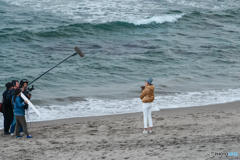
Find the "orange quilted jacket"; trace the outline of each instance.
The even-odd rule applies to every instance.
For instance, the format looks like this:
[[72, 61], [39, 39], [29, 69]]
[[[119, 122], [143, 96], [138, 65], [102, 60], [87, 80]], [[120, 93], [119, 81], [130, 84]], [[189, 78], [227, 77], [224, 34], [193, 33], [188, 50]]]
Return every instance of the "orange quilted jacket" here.
[[153, 102], [154, 98], [155, 98], [154, 93], [154, 86], [152, 85], [148, 86], [146, 86], [144, 90], [142, 92], [140, 96], [140, 100], [141, 98], [143, 103], [148, 103]]

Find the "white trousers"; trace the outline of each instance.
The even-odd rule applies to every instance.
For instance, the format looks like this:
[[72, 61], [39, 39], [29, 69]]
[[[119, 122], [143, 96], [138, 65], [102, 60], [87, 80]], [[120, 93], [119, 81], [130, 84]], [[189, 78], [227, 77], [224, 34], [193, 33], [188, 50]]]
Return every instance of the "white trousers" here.
[[147, 125], [147, 119], [149, 123], [149, 127], [153, 127], [151, 115], [152, 103], [143, 103], [142, 107], [143, 109], [143, 115], [144, 119], [143, 117], [144, 124], [144, 128], [148, 128]]

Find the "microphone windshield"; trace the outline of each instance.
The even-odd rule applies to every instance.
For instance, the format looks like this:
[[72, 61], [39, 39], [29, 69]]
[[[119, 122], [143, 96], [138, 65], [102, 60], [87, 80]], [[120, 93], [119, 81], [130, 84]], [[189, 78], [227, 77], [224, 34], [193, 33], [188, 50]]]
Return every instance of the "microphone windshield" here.
[[84, 57], [84, 55], [80, 49], [76, 46], [75, 45], [74, 49], [76, 52], [77, 53], [82, 57]]

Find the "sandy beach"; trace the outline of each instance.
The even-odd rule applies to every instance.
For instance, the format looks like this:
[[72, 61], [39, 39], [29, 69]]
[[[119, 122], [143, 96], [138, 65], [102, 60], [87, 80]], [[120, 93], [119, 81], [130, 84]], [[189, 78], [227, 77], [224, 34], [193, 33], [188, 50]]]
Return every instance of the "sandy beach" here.
[[152, 134], [143, 134], [143, 117], [142, 113], [135, 113], [94, 117], [75, 118], [31, 123], [30, 134], [35, 138], [29, 139], [23, 137], [18, 139], [10, 136], [4, 136], [2, 130], [0, 137], [0, 160], [10, 160], [21, 159], [28, 160], [32, 159], [36, 160], [45, 159], [51, 160], [110, 159], [155, 159], [168, 160], [172, 159], [191, 160], [238, 159], [240, 159], [240, 155], [237, 156], [214, 156], [213, 153], [223, 153], [236, 152], [240, 154], [240, 128], [239, 124], [240, 110], [240, 102], [232, 102], [230, 103], [194, 107], [171, 109], [165, 109], [158, 111], [152, 113], [154, 127]]

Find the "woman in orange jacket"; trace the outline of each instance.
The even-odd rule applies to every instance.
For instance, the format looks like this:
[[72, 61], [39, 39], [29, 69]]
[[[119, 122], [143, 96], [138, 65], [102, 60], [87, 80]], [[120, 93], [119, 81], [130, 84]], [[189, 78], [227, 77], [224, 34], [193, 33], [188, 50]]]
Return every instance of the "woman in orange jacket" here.
[[[145, 87], [142, 92], [140, 96], [140, 100], [141, 99], [143, 103], [142, 107], [143, 107], [144, 124], [144, 129], [143, 133], [152, 133], [152, 127], [153, 127], [151, 115], [152, 102], [153, 102], [155, 97], [154, 94], [154, 87], [152, 83], [153, 79], [151, 78], [150, 78], [145, 81]], [[147, 120], [148, 118], [149, 126], [149, 131], [147, 128]]]

